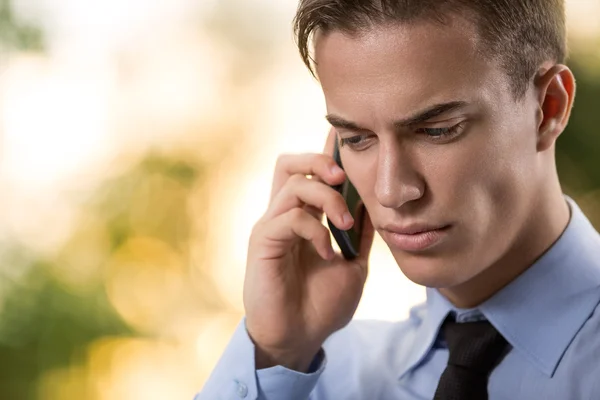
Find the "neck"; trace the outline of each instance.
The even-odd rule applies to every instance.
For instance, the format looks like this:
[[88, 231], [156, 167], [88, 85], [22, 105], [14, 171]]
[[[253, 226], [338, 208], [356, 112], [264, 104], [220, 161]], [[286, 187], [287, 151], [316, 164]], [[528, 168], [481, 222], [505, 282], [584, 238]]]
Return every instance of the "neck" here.
[[556, 242], [568, 224], [570, 217], [570, 209], [564, 198], [557, 178], [556, 183], [543, 192], [547, 194], [532, 205], [530, 216], [524, 223], [520, 233], [514, 240], [510, 250], [506, 253], [492, 265], [470, 280], [458, 286], [438, 289], [451, 303], [460, 308], [473, 308], [490, 298], [526, 270]]

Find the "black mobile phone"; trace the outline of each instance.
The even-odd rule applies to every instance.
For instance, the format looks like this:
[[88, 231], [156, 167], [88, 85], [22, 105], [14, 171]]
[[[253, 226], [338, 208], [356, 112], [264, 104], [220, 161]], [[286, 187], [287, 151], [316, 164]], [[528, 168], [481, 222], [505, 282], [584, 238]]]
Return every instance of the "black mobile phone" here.
[[[342, 195], [354, 220], [354, 224], [349, 230], [345, 231], [338, 229], [328, 218], [327, 220], [330, 230], [340, 249], [345, 259], [350, 260], [356, 258], [359, 254], [360, 245], [362, 233], [362, 227], [364, 212], [364, 205], [356, 189], [348, 179], [347, 177], [342, 184], [332, 187]], [[338, 140], [336, 137], [333, 157], [337, 164], [343, 169], [339, 149]]]

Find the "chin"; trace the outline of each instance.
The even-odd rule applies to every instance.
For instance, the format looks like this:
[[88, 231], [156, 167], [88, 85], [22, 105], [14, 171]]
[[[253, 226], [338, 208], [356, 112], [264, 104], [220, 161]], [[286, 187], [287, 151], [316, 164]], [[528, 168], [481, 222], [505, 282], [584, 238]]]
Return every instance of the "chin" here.
[[422, 286], [434, 288], [440, 288], [456, 286], [469, 279], [463, 276], [465, 263], [462, 263], [463, 267], [460, 267], [461, 263], [456, 260], [450, 260], [446, 257], [432, 256], [402, 253], [400, 254], [392, 252], [395, 259], [401, 271], [408, 279], [417, 284]]

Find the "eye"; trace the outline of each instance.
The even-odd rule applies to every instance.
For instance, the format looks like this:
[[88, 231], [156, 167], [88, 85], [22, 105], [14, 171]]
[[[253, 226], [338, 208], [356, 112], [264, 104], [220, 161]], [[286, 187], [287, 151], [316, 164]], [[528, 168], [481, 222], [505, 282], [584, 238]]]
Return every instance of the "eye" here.
[[415, 130], [416, 133], [423, 134], [427, 136], [429, 140], [437, 141], [448, 140], [457, 136], [460, 132], [463, 127], [463, 123], [461, 122], [451, 127], [433, 128], [419, 128]]
[[344, 138], [340, 138], [340, 147], [347, 146], [352, 150], [357, 151], [364, 150], [370, 141], [370, 135], [355, 135], [353, 136]]
[[363, 135], [357, 135], [359, 136], [355, 136], [346, 138], [341, 138], [340, 142], [342, 146], [347, 145], [356, 145], [360, 143], [363, 139]]

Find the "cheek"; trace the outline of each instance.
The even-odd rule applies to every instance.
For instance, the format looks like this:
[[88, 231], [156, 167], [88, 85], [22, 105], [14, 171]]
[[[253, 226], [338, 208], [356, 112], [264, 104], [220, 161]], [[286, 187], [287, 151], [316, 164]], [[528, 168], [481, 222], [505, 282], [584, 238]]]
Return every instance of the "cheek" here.
[[532, 145], [526, 134], [522, 134], [506, 129], [487, 129], [473, 134], [469, 141], [465, 141], [464, 145], [451, 154], [451, 159], [447, 160], [447, 168], [452, 170], [452, 174], [443, 174], [439, 184], [451, 198], [447, 199], [463, 210], [466, 222], [482, 238], [489, 234], [495, 235], [501, 231], [509, 233], [518, 224], [516, 220], [523, 217], [525, 199], [531, 196], [535, 155], [530, 148]]
[[420, 168], [422, 172], [434, 204], [459, 211], [460, 204], [467, 208], [471, 207], [477, 192], [490, 183], [490, 177], [496, 173], [490, 159], [494, 156], [493, 145], [479, 136], [476, 132], [470, 132], [469, 136], [456, 142], [444, 145], [428, 145], [420, 149]]
[[528, 190], [527, 155], [520, 140], [503, 131], [481, 128], [471, 131], [461, 140], [445, 145], [429, 146], [420, 150], [421, 169], [425, 178], [430, 195], [431, 214], [461, 223], [462, 243], [488, 243], [483, 247], [489, 247], [489, 240], [497, 237], [498, 232], [504, 232], [510, 237], [514, 226], [519, 226], [514, 222], [524, 214], [520, 203]]
[[535, 143], [531, 141], [525, 132], [511, 131], [504, 131], [499, 134], [499, 138], [493, 142], [487, 154], [487, 161], [483, 174], [488, 179], [483, 181], [489, 195], [498, 207], [504, 206], [512, 206], [516, 203], [523, 203], [524, 197], [533, 188], [533, 175], [536, 160]]

